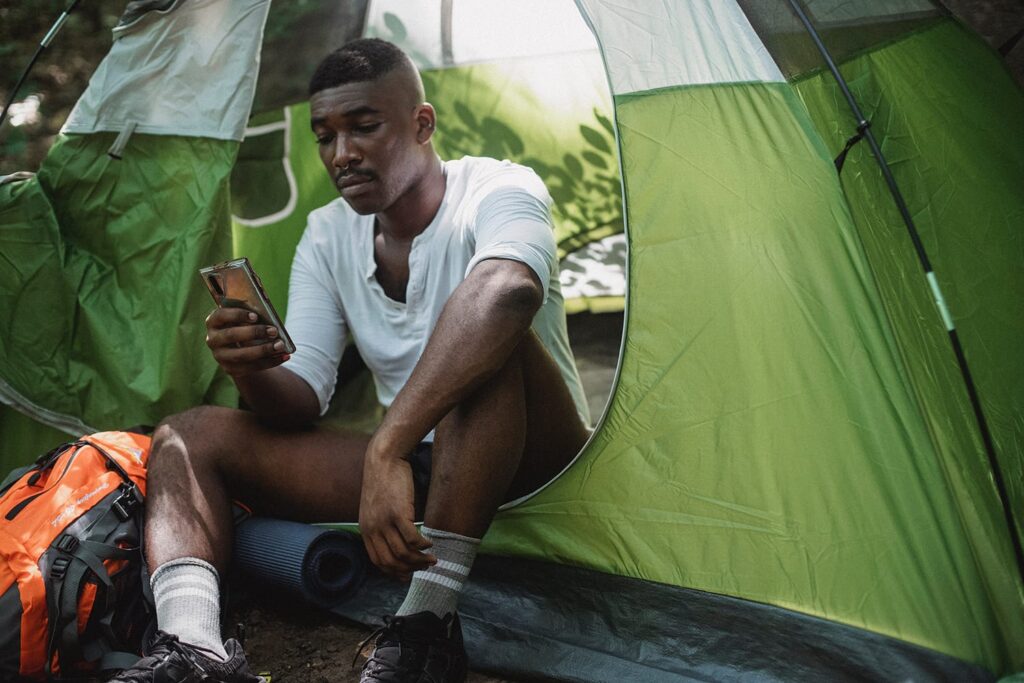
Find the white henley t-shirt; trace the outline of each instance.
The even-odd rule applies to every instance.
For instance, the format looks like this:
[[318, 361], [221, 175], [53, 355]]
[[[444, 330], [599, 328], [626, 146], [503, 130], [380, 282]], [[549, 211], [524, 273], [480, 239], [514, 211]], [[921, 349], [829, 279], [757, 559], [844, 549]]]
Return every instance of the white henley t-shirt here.
[[373, 376], [379, 401], [387, 408], [409, 378], [450, 295], [480, 261], [497, 257], [523, 262], [535, 272], [544, 288], [544, 301], [531, 326], [556, 361], [584, 423], [590, 425], [589, 412], [567, 336], [556, 249], [550, 214], [550, 197], [542, 181], [532, 170], [514, 163], [486, 158], [466, 157], [460, 160], [444, 162], [447, 189], [437, 213], [426, 229], [413, 240], [409, 260], [410, 271], [405, 304], [389, 298], [375, 278], [374, 215], [357, 215], [341, 197], [310, 213], [306, 229], [296, 251], [291, 274], [286, 327], [298, 349], [284, 365], [314, 388], [323, 415], [335, 389], [338, 367], [349, 333]]

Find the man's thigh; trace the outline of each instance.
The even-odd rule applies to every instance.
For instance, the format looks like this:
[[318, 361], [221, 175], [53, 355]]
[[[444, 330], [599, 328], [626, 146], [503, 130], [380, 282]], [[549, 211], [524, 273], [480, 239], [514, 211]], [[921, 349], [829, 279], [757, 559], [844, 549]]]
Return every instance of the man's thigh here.
[[360, 433], [339, 431], [317, 427], [301, 430], [278, 430], [262, 425], [250, 412], [225, 408], [202, 408], [201, 424], [181, 425], [184, 440], [201, 446], [205, 452], [215, 454], [216, 467], [230, 496], [251, 508], [254, 514], [301, 521], [338, 522], [353, 522], [357, 520], [362, 481], [363, 460], [370, 437]]
[[526, 335], [518, 350], [522, 364], [527, 416], [527, 432], [522, 460], [505, 499], [512, 500], [535, 490], [558, 475], [577, 455], [589, 436], [589, 431], [580, 418], [575, 403], [556, 362], [533, 332]]

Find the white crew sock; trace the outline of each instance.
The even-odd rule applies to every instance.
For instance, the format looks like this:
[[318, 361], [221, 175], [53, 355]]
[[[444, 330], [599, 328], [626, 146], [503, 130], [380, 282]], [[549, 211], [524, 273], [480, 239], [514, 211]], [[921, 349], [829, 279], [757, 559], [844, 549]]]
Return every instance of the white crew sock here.
[[425, 611], [430, 611], [442, 618], [456, 610], [459, 595], [475, 558], [480, 540], [441, 530], [432, 529], [424, 525], [421, 530], [422, 535], [433, 543], [432, 547], [427, 551], [437, 557], [437, 563], [428, 569], [414, 573], [408, 593], [396, 615], [403, 616]]
[[187, 557], [174, 560], [161, 565], [152, 575], [151, 584], [156, 606], [158, 628], [179, 638], [182, 642], [192, 644], [210, 651], [223, 662], [229, 658], [223, 646], [220, 631], [219, 577], [215, 567], [200, 559]]

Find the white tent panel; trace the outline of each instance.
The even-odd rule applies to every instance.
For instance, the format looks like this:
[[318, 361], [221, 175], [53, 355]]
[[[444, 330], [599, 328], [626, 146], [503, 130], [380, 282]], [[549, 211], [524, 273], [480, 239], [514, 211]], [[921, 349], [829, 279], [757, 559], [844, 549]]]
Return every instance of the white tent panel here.
[[[90, 133], [102, 131], [121, 131], [134, 125], [137, 132], [241, 140], [252, 103], [259, 66], [259, 54], [264, 23], [270, 4], [269, 0], [195, 0], [176, 4], [170, 12], [152, 11], [127, 27], [116, 31], [113, 46], [90, 80], [89, 86], [72, 111], [62, 131], [70, 133]], [[225, 82], [241, 84], [226, 98], [220, 84]], [[200, 76], [211, 72], [224, 75], [216, 82]]]
[[738, 5], [732, 0], [695, 0], [685, 3], [638, 3], [632, 0], [576, 0], [590, 23], [602, 47], [613, 91], [617, 95], [675, 86], [745, 82], [783, 82], [784, 77]]
[[405, 51], [421, 70], [441, 68], [444, 64], [441, 36], [441, 1], [370, 0], [366, 18], [365, 37], [381, 38], [393, 42]]
[[452, 20], [453, 55], [457, 64], [584, 51], [596, 52], [598, 48], [594, 37], [572, 0], [518, 0], [514, 2], [486, 2], [479, 0], [465, 0], [453, 3]]
[[[367, 16], [365, 35], [390, 40], [404, 49], [421, 69], [433, 69], [510, 59], [576, 52], [597, 52], [596, 42], [572, 0], [520, 0], [514, 3], [504, 3], [479, 0], [452, 0], [446, 5], [451, 15], [445, 16], [445, 4], [438, 0], [371, 0]], [[446, 37], [446, 25], [451, 28]]]

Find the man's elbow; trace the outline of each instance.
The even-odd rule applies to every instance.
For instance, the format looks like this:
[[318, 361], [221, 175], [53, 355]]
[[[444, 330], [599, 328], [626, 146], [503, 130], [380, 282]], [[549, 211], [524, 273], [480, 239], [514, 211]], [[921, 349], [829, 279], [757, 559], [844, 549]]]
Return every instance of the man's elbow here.
[[532, 282], [525, 282], [503, 290], [498, 300], [501, 307], [522, 315], [532, 318], [540, 308], [543, 301], [543, 290]]
[[509, 264], [503, 267], [499, 276], [491, 280], [490, 286], [494, 305], [506, 313], [525, 318], [529, 322], [543, 304], [543, 289], [535, 273], [526, 265], [516, 262], [505, 262]]

